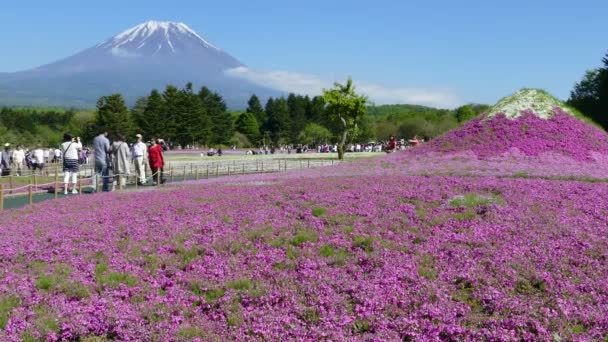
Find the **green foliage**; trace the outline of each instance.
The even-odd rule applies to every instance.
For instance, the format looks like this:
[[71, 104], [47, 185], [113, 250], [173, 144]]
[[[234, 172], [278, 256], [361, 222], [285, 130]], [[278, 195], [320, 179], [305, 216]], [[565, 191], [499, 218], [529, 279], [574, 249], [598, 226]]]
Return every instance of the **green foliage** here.
[[20, 144], [26, 147], [33, 147], [39, 143], [44, 147], [57, 146], [62, 140], [62, 136], [64, 132], [70, 132], [77, 136], [82, 136], [84, 126], [92, 121], [92, 116], [90, 112], [77, 112], [73, 110], [66, 110], [47, 108], [12, 108], [4, 107], [0, 109], [0, 141], [4, 142], [8, 142], [14, 145]]
[[465, 122], [472, 119], [476, 116], [476, 114], [472, 106], [470, 105], [466, 105], [458, 108], [456, 110], [455, 116], [459, 123]]
[[330, 121], [330, 128], [337, 136], [341, 135], [338, 146], [338, 158], [343, 160], [344, 146], [348, 134], [356, 138], [358, 132], [358, 125], [365, 114], [367, 109], [366, 105], [367, 101], [367, 97], [356, 94], [352, 79], [349, 78], [345, 85], [335, 82], [333, 89], [323, 89], [323, 97], [326, 103], [326, 114]]
[[316, 123], [308, 123], [301, 132], [300, 132], [296, 141], [305, 144], [311, 144], [315, 145], [318, 144], [322, 144], [331, 142], [332, 134], [328, 129]]
[[247, 113], [251, 113], [255, 118], [257, 120], [258, 126], [258, 127], [262, 127], [266, 122], [266, 114], [264, 110], [258, 97], [254, 94], [250, 97], [250, 98], [248, 102], [248, 106], [246, 110]]
[[286, 99], [281, 97], [276, 99], [270, 98], [267, 101], [265, 110], [267, 119], [263, 128], [265, 132], [269, 132], [271, 141], [275, 145], [283, 144], [289, 141], [290, 131], [290, 123], [289, 110]]
[[260, 139], [260, 133], [259, 126], [258, 122], [256, 118], [253, 113], [247, 112], [243, 112], [245, 113], [240, 114], [235, 124], [237, 131], [245, 135], [249, 141], [255, 143]]
[[212, 92], [204, 86], [198, 94], [204, 107], [208, 114], [211, 126], [211, 135], [210, 144], [219, 145], [228, 145], [234, 132], [234, 124], [232, 114], [227, 109], [227, 107], [222, 97], [217, 92]]
[[130, 113], [121, 94], [111, 94], [113, 95], [100, 97], [97, 103], [97, 112], [95, 120], [95, 126], [98, 133], [106, 131], [113, 136], [121, 135], [130, 136], [133, 129], [133, 124]]
[[603, 59], [603, 66], [596, 69], [587, 71], [580, 82], [576, 83], [570, 95], [568, 103], [580, 111], [585, 115], [605, 129], [608, 129], [608, 53]]

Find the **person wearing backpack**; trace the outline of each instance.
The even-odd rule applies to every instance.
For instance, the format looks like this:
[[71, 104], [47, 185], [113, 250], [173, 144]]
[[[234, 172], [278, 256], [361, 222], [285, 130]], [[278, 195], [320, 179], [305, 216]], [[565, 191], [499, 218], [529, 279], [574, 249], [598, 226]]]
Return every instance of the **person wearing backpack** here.
[[78, 190], [76, 188], [78, 173], [79, 171], [78, 154], [82, 147], [79, 137], [75, 139], [70, 133], [64, 133], [64, 141], [61, 145], [63, 163], [64, 181], [64, 194], [68, 195], [69, 182], [71, 178], [72, 186], [71, 194], [78, 194]]

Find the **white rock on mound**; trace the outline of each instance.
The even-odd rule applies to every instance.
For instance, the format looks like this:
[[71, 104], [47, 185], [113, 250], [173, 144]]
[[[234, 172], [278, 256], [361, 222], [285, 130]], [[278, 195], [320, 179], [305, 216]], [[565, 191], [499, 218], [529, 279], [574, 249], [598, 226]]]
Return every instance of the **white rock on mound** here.
[[487, 116], [489, 118], [502, 113], [509, 119], [514, 119], [522, 116], [522, 112], [529, 110], [534, 112], [539, 117], [543, 119], [549, 119], [554, 113], [554, 108], [558, 107], [570, 115], [574, 115], [572, 111], [561, 101], [548, 94], [547, 92], [537, 89], [522, 89], [512, 95], [505, 97], [498, 101], [496, 105], [491, 108]]

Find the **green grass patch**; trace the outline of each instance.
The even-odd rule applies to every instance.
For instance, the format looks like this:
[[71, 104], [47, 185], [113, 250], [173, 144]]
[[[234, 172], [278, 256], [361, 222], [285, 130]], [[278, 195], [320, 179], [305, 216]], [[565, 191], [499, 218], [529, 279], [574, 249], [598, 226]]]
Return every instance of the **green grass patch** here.
[[318, 240], [318, 236], [317, 232], [309, 229], [303, 229], [305, 230], [300, 230], [294, 237], [291, 242], [292, 246], [299, 247], [303, 244], [309, 242], [317, 242]]
[[196, 282], [192, 282], [190, 285], [190, 289], [193, 294], [200, 296], [205, 297], [207, 303], [213, 303], [224, 296], [225, 290], [221, 287], [210, 289], [203, 287], [200, 283]]
[[316, 217], [319, 217], [325, 215], [327, 211], [327, 209], [323, 207], [313, 207], [312, 210], [312, 215]]
[[450, 206], [457, 207], [475, 208], [476, 207], [500, 202], [500, 199], [496, 195], [489, 196], [472, 193], [467, 193], [469, 194], [461, 195], [451, 199], [448, 203]]
[[118, 287], [121, 283], [130, 287], [137, 285], [137, 278], [125, 272], [110, 272], [108, 265], [104, 263], [97, 263], [95, 270], [95, 278], [98, 285], [98, 291], [101, 292], [104, 286], [106, 287], [113, 288]]
[[352, 244], [353, 248], [360, 248], [366, 251], [367, 252], [371, 252], [375, 249], [373, 247], [374, 239], [373, 237], [355, 236], [353, 238]]
[[11, 311], [16, 308], [22, 303], [19, 297], [12, 295], [8, 295], [0, 297], [0, 329], [4, 329], [7, 323], [10, 316]]
[[425, 253], [421, 255], [419, 260], [418, 267], [418, 272], [419, 276], [423, 277], [429, 280], [435, 280], [438, 276], [438, 271], [435, 267], [435, 260], [434, 256]]

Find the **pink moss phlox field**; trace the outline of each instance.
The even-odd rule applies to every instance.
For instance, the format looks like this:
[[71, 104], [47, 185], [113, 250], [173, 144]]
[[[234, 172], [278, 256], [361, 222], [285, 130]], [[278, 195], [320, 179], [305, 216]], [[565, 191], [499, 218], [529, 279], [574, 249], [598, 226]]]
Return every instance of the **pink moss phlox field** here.
[[[235, 340], [523, 340], [602, 340], [608, 330], [608, 184], [527, 179], [407, 176], [403, 174], [297, 178], [298, 172], [261, 181], [241, 179], [154, 192], [76, 197], [3, 213], [0, 222], [0, 259], [3, 265], [0, 286], [4, 326], [0, 332], [0, 340], [17, 341], [27, 337], [49, 341], [82, 339], [95, 336], [124, 341]], [[342, 169], [362, 167], [355, 163]]]
[[421, 147], [418, 152], [440, 152], [471, 151], [482, 159], [500, 155], [510, 150], [516, 149], [521, 153], [528, 156], [536, 156], [546, 153], [558, 153], [572, 158], [578, 161], [590, 161], [594, 159], [591, 153], [595, 152], [604, 155], [608, 155], [608, 136], [600, 129], [563, 112], [559, 107], [554, 107], [554, 114], [548, 119], [542, 119], [529, 110], [516, 119], [510, 119], [501, 114], [490, 118], [481, 116], [468, 122], [458, 129], [453, 130]]

